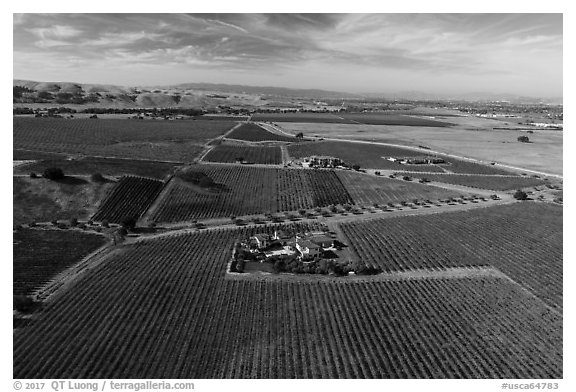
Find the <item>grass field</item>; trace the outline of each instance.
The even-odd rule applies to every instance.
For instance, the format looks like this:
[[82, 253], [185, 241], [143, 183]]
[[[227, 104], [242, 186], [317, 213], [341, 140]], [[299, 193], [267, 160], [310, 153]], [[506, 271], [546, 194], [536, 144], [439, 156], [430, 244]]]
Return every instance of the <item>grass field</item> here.
[[204, 161], [213, 162], [217, 162], [232, 163], [236, 162], [241, 157], [246, 163], [267, 164], [282, 164], [282, 154], [279, 146], [241, 146], [220, 144], [213, 148], [203, 159]]
[[446, 174], [424, 174], [414, 173], [410, 175], [416, 178], [425, 178], [431, 181], [465, 186], [482, 189], [501, 191], [519, 189], [543, 185], [547, 183], [547, 182], [539, 178], [514, 176], [498, 176]]
[[544, 203], [522, 202], [516, 204], [456, 213], [449, 213], [345, 223], [341, 227], [358, 258], [368, 265], [376, 265], [388, 271], [424, 268], [442, 269], [450, 267], [488, 265], [494, 266], [551, 306], [562, 309], [562, 277], [563, 273], [562, 234], [562, 208]]
[[158, 202], [158, 209], [152, 215], [151, 219], [158, 222], [173, 222], [211, 218], [270, 213], [285, 211], [294, 211], [304, 208], [320, 207], [335, 204], [352, 203], [351, 198], [334, 171], [299, 170], [242, 166], [195, 165], [189, 170], [204, 172], [216, 183], [223, 186], [217, 189], [204, 189], [177, 179], [172, 180]]
[[49, 222], [55, 219], [69, 219], [74, 218], [86, 220], [93, 215], [101, 201], [109, 190], [113, 187], [114, 183], [94, 183], [82, 178], [73, 178], [60, 182], [51, 181], [43, 178], [32, 179], [27, 177], [13, 177], [13, 224], [26, 224], [33, 221], [40, 222]]
[[403, 201], [410, 202], [415, 199], [422, 200], [428, 199], [435, 201], [439, 199], [443, 199], [460, 196], [463, 192], [457, 192], [417, 183], [383, 177], [377, 177], [370, 175], [349, 171], [337, 171], [338, 176], [356, 204], [363, 205], [394, 203], [398, 203]]
[[46, 168], [55, 167], [61, 168], [66, 175], [91, 175], [95, 173], [99, 173], [106, 176], [117, 176], [130, 175], [151, 177], [161, 179], [167, 177], [174, 171], [179, 164], [138, 160], [84, 157], [84, 158], [69, 160], [64, 158], [58, 159], [48, 159], [21, 167], [15, 170], [16, 173], [27, 174], [33, 172], [41, 175]]
[[252, 123], [244, 123], [230, 133], [226, 136], [227, 138], [247, 141], [254, 142], [271, 141], [292, 142], [296, 142], [300, 140], [295, 137], [290, 137], [277, 134], [269, 132], [256, 124]]
[[231, 280], [224, 277], [234, 241], [241, 235], [237, 230], [220, 230], [159, 238], [127, 246], [88, 272], [43, 309], [34, 322], [14, 333], [13, 378], [147, 378], [360, 378], [562, 378], [562, 318], [546, 309], [541, 303], [507, 280], [494, 278], [438, 279], [336, 283], [331, 280], [303, 282], [286, 280]]
[[43, 230], [23, 229], [13, 233], [13, 293], [20, 295], [29, 295], [46, 283], [57, 274], [103, 245], [106, 241], [105, 236], [72, 230]]
[[59, 119], [24, 117], [13, 117], [13, 149], [26, 149], [42, 151], [129, 158], [138, 158], [158, 160], [190, 161], [202, 150], [201, 145], [209, 140], [222, 134], [235, 125], [231, 121], [185, 121], [151, 121], [100, 119]]

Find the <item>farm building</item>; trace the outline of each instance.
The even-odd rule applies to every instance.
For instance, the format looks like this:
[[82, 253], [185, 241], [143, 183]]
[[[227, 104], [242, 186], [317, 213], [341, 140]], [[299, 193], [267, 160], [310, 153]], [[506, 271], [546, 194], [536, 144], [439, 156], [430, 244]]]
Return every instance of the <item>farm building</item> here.
[[273, 236], [272, 239], [275, 240], [279, 241], [282, 245], [286, 245], [293, 240], [294, 237], [289, 233], [283, 230], [278, 230], [280, 231], [275, 231]]
[[312, 167], [331, 168], [335, 168], [341, 166], [345, 166], [345, 163], [339, 158], [328, 156], [312, 156], [304, 159], [302, 163], [303, 167]]
[[422, 157], [390, 157], [386, 158], [388, 161], [395, 162], [402, 164], [413, 164], [417, 165], [422, 164], [441, 164], [447, 162], [443, 158], [428, 156], [424, 156]]
[[320, 246], [308, 240], [303, 240], [301, 241], [297, 241], [296, 243], [296, 247], [300, 253], [304, 256], [316, 257], [320, 255], [321, 250]]
[[250, 240], [259, 248], [257, 249], [262, 249], [268, 247], [270, 244], [270, 240], [271, 242], [270, 236], [266, 234], [257, 234], [250, 238]]

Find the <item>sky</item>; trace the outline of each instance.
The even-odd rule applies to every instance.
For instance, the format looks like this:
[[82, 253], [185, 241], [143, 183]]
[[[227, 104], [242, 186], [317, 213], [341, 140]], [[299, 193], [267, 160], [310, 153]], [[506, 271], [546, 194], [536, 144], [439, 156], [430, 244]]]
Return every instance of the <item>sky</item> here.
[[562, 14], [530, 14], [13, 14], [13, 77], [17, 79], [140, 86], [167, 85], [190, 82], [200, 82], [321, 89], [357, 93], [388, 93], [414, 91], [434, 94], [501, 93], [545, 97], [562, 97], [563, 23]]

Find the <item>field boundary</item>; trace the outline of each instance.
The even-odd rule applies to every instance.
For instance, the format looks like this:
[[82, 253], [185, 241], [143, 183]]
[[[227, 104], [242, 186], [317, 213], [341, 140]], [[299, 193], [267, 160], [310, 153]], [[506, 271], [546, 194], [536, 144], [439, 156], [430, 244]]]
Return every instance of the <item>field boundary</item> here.
[[243, 273], [231, 272], [227, 268], [225, 279], [232, 280], [280, 281], [287, 282], [320, 282], [349, 284], [369, 282], [390, 281], [398, 281], [420, 279], [454, 279], [494, 277], [492, 278], [512, 280], [508, 276], [492, 266], [479, 266], [477, 267], [461, 267], [447, 268], [443, 270], [420, 269], [390, 272], [384, 272], [373, 275], [351, 275], [340, 277], [331, 275], [282, 273], [276, 274], [264, 272]]
[[43, 286], [35, 291], [32, 295], [43, 302], [47, 302], [53, 298], [65, 288], [70, 286], [76, 279], [91, 269], [102, 263], [109, 256], [114, 254], [114, 251], [120, 249], [113, 245], [113, 242], [111, 239], [105, 244], [55, 276]]

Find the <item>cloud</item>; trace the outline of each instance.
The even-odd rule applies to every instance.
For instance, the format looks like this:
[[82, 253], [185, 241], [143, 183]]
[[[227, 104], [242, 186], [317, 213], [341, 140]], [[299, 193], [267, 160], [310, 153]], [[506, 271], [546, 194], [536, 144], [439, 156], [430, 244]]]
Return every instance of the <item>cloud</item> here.
[[[375, 73], [410, 72], [417, 77], [456, 74], [478, 79], [478, 75], [509, 74], [511, 68], [525, 61], [548, 66], [553, 59], [562, 58], [562, 15], [556, 14], [178, 14], [15, 14], [13, 19], [15, 71], [17, 58], [36, 59], [35, 64], [45, 64], [47, 59], [64, 68], [69, 64], [94, 64], [104, 68], [120, 67], [137, 71], [140, 66], [164, 69], [167, 74], [174, 69], [205, 69], [252, 72], [270, 76], [291, 72], [319, 72], [337, 69], [344, 73], [339, 78], [346, 79], [345, 69], [352, 73]], [[534, 53], [546, 53], [547, 60], [540, 59]]]

